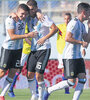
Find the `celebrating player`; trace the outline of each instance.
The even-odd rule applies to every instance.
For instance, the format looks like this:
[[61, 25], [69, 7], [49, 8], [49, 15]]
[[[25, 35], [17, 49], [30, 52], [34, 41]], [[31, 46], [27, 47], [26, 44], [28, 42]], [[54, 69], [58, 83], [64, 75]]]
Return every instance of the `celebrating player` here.
[[[86, 31], [85, 26], [83, 23], [83, 21], [88, 20], [90, 20], [89, 18], [90, 16], [90, 5], [87, 3], [80, 3], [77, 8], [78, 16], [70, 21], [68, 24], [67, 29], [65, 40], [66, 40], [66, 44], [63, 55], [63, 61], [64, 69], [64, 73], [65, 77], [69, 80], [66, 80], [62, 81], [55, 85], [51, 87], [47, 88], [46, 93], [45, 91], [44, 99], [42, 100], [48, 100], [49, 95], [54, 91], [57, 90], [66, 88], [70, 86], [74, 86], [75, 84], [76, 78], [78, 78], [78, 82], [76, 87], [75, 90], [74, 95], [72, 100], [79, 100], [81, 93], [82, 95], [84, 85], [86, 81], [86, 74], [84, 61], [82, 57], [80, 49], [82, 44], [83, 47], [87, 47], [88, 45], [87, 41], [88, 42], [90, 42], [90, 32], [87, 35]], [[89, 29], [90, 30], [90, 26]]]
[[6, 34], [6, 38], [3, 43], [2, 45], [1, 54], [0, 72], [0, 78], [2, 78], [5, 74], [8, 69], [9, 69], [9, 72], [7, 77], [4, 83], [2, 92], [1, 92], [0, 96], [0, 100], [5, 100], [5, 97], [4, 99], [5, 94], [7, 91], [13, 80], [13, 76], [14, 77], [16, 71], [18, 71], [16, 70], [20, 68], [20, 60], [22, 51], [23, 43], [23, 38], [31, 37], [31, 38], [36, 36], [37, 34], [37, 32], [31, 32], [28, 34], [24, 34], [25, 21], [23, 21], [26, 17], [29, 11], [29, 10], [28, 6], [24, 4], [20, 4], [18, 8], [16, 13], [19, 19], [18, 22], [14, 21], [11, 16], [7, 17], [6, 22], [5, 20]]

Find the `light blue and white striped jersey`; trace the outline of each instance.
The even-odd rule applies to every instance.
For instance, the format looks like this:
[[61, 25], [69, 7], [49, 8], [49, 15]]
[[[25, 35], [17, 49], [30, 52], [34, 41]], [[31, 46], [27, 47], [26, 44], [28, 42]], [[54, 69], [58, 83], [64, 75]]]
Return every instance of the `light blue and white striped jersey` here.
[[38, 40], [45, 36], [50, 32], [50, 28], [53, 23], [53, 21], [46, 16], [44, 16], [45, 18], [43, 22], [39, 21], [38, 21], [36, 26], [34, 26], [34, 29], [39, 32], [38, 33], [37, 37], [32, 39], [31, 50], [31, 51], [35, 51], [40, 50], [47, 49], [51, 48], [51, 45], [49, 39], [46, 40], [43, 45], [38, 45], [37, 42]]
[[[77, 40], [83, 41], [83, 35], [86, 34], [86, 30], [84, 25], [81, 21], [80, 23], [80, 20], [76, 18], [74, 19], [73, 19], [68, 23], [67, 28], [67, 32], [71, 32], [73, 34], [73, 38]], [[82, 58], [81, 49], [81, 44], [76, 44], [68, 42], [66, 42], [65, 48], [63, 54], [63, 59], [75, 59]]]
[[9, 37], [8, 29], [14, 29], [15, 31], [14, 35], [15, 34], [21, 35], [24, 34], [25, 28], [25, 21], [18, 20], [20, 21], [17, 22], [12, 19], [13, 18], [7, 17], [5, 21], [6, 33], [6, 38], [3, 43], [2, 46], [3, 48], [13, 50], [21, 49], [23, 46], [23, 39], [21, 39], [11, 40], [10, 35]]

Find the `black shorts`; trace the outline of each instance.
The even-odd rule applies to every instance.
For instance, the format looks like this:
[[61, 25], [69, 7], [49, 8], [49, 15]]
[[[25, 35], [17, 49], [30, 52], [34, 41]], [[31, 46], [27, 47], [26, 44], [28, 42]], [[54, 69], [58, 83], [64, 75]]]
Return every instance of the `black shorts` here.
[[27, 65], [27, 70], [31, 72], [37, 72], [41, 74], [43, 74], [45, 70], [46, 66], [48, 62], [51, 50], [52, 49], [45, 49], [45, 50], [31, 51], [31, 52], [28, 58]]
[[2, 69], [6, 70], [12, 68], [20, 68], [21, 66], [20, 67], [20, 62], [22, 51], [22, 49], [16, 50], [12, 50], [4, 49], [2, 46], [1, 51], [1, 58], [0, 65], [0, 69]]
[[80, 73], [85, 73], [86, 75], [85, 64], [83, 58], [79, 58], [81, 59], [63, 59], [64, 71], [65, 78], [68, 78], [66, 79], [71, 78], [77, 78], [77, 75]]

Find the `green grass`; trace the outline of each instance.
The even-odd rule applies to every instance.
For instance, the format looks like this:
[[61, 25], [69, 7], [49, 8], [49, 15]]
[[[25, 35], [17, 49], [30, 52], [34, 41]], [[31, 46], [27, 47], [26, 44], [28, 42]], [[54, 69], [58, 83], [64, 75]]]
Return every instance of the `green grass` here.
[[[16, 97], [12, 98], [9, 97], [8, 94], [6, 94], [5, 99], [6, 100], [30, 100], [31, 95], [29, 89], [14, 89]], [[50, 95], [49, 100], [72, 100], [74, 89], [70, 89], [70, 94], [64, 94], [64, 90], [56, 91]], [[85, 89], [87, 90], [84, 90], [82, 96], [81, 94], [80, 100], [90, 100], [90, 89]], [[0, 91], [1, 93], [1, 89]]]

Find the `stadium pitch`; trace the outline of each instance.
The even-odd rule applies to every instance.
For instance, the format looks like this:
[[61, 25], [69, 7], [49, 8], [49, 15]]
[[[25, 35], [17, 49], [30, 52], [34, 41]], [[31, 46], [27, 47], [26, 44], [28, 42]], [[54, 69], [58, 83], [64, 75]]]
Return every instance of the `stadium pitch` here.
[[[6, 100], [30, 100], [31, 94], [30, 95], [30, 90], [28, 89], [14, 89], [16, 97], [12, 98], [7, 95], [9, 94], [6, 94], [5, 99]], [[64, 94], [64, 90], [55, 91], [55, 92], [51, 94], [48, 100], [72, 100], [73, 95], [74, 91], [74, 89], [70, 89], [70, 94]], [[80, 100], [90, 100], [90, 89], [84, 89], [83, 93], [80, 98]], [[0, 91], [1, 93], [1, 88]]]

